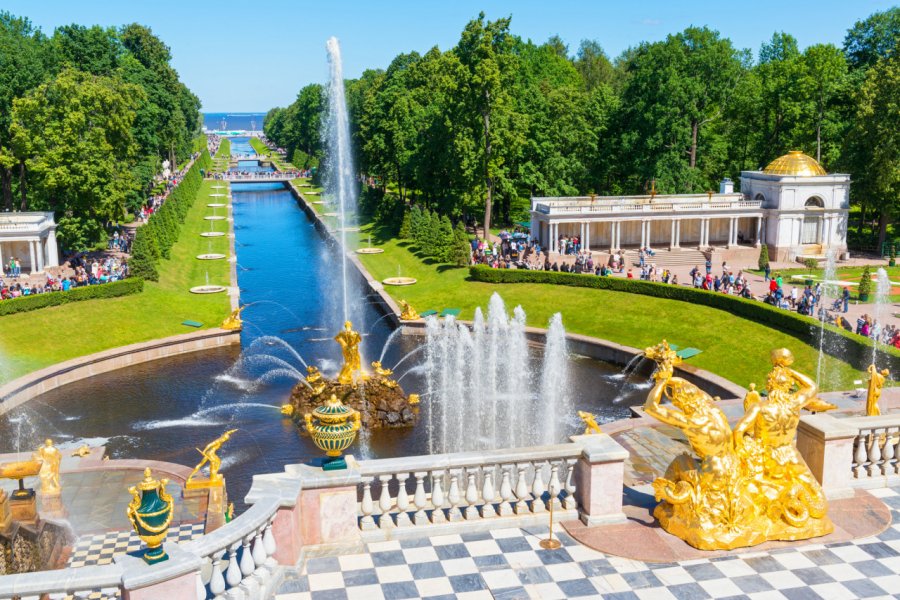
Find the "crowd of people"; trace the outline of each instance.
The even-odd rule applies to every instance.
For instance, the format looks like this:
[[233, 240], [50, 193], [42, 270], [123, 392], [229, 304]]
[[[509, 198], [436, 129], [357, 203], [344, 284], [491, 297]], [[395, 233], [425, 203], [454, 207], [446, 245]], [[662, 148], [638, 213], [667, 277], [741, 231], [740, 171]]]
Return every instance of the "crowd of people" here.
[[48, 272], [43, 282], [19, 281], [21, 277], [21, 269], [20, 265], [8, 272], [9, 282], [0, 273], [0, 300], [4, 300], [27, 296], [54, 292], [67, 291], [74, 288], [86, 286], [103, 284], [127, 278], [128, 274], [128, 266], [126, 261], [111, 257], [87, 259], [80, 255], [69, 261], [69, 265], [74, 271], [74, 275], [61, 277]]
[[221, 144], [222, 138], [221, 136], [214, 134], [207, 134], [207, 149], [211, 157], [215, 156]]

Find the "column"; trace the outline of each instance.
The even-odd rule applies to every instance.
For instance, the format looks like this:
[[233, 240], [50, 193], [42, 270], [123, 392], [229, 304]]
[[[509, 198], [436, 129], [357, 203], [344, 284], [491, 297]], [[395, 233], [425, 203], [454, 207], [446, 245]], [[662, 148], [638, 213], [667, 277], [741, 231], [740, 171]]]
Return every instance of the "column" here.
[[591, 222], [587, 222], [585, 225], [585, 239], [583, 244], [583, 248], [588, 251], [590, 251], [591, 235]]
[[580, 230], [579, 239], [582, 249], [584, 248], [585, 238], [585, 223], [581, 221], [580, 226]]
[[613, 221], [609, 222], [610, 234], [610, 254], [612, 254], [616, 247], [615, 236], [615, 232], [617, 223]]
[[762, 221], [762, 217], [757, 217], [756, 222], [756, 226], [755, 245], [758, 249], [761, 245], [761, 239]]
[[3, 256], [2, 248], [3, 246], [2, 242], [0, 242], [0, 276], [1, 278], [5, 271], [5, 264]]
[[674, 218], [671, 222], [671, 230], [670, 251], [676, 247], [676, 221]]
[[728, 242], [727, 247], [732, 247], [735, 243], [736, 219], [733, 217], [729, 217], [729, 227]]
[[680, 248], [681, 221], [681, 219], [677, 219], [676, 222], [676, 229], [675, 246], [676, 248]]
[[641, 223], [640, 244], [641, 249], [647, 245], [646, 243], [647, 221], [642, 219]]
[[36, 259], [35, 242], [32, 240], [28, 242], [30, 253], [30, 266], [29, 264], [31, 274], [35, 274], [37, 272], [36, 265]]
[[44, 261], [44, 246], [42, 240], [39, 238], [35, 243], [37, 252], [38, 266], [38, 270], [42, 272], [44, 271], [45, 262]]

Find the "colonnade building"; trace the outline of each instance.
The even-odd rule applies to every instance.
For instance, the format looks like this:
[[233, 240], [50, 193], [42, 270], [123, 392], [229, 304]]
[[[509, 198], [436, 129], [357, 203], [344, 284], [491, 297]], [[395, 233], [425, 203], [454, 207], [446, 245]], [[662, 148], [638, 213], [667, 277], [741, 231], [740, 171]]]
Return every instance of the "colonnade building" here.
[[584, 248], [603, 254], [649, 247], [656, 251], [675, 253], [689, 251], [691, 262], [699, 258], [699, 254], [734, 257], [743, 253], [756, 257], [760, 244], [768, 244], [770, 260], [791, 261], [807, 257], [822, 258], [831, 250], [839, 258], [846, 257], [850, 176], [845, 174], [829, 174], [812, 158], [796, 150], [774, 160], [763, 171], [742, 171], [740, 178], [740, 192], [735, 192], [731, 179], [721, 181], [718, 193], [627, 196], [538, 197], [531, 198], [531, 230], [542, 246], [556, 250], [551, 241], [578, 235]]
[[46, 269], [59, 266], [58, 250], [56, 236], [56, 225], [53, 212], [13, 212], [9, 213], [0, 213], [0, 262], [5, 270], [9, 263], [10, 258], [17, 258], [21, 264], [23, 274], [42, 272]]

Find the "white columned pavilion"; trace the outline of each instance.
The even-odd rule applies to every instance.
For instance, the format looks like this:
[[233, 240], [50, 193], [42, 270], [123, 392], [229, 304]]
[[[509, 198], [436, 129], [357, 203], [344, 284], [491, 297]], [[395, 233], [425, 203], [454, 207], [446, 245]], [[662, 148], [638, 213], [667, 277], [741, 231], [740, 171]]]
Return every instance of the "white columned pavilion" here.
[[56, 225], [52, 212], [14, 212], [12, 213], [0, 213], [0, 264], [6, 273], [10, 258], [14, 258], [21, 262], [23, 273], [40, 273], [46, 269], [59, 266], [59, 256], [55, 231]]

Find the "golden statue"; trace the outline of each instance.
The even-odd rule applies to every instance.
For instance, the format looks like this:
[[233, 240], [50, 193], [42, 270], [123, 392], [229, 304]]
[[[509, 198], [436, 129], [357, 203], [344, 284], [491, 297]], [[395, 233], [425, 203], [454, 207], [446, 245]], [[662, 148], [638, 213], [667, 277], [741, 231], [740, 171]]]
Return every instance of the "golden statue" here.
[[47, 496], [58, 496], [61, 492], [60, 475], [59, 471], [62, 456], [60, 451], [54, 446], [51, 439], [46, 439], [44, 445], [37, 450], [34, 454], [34, 458], [41, 461], [41, 467], [39, 472], [39, 476], [41, 483], [41, 494]]
[[320, 380], [322, 376], [317, 367], [313, 366], [307, 366], [307, 375], [305, 378], [308, 383], [314, 383]]
[[413, 393], [408, 396], [408, 401], [409, 405], [414, 406], [419, 405], [420, 403], [420, 395], [418, 394]]
[[245, 305], [234, 310], [223, 322], [221, 326], [221, 329], [236, 331], [242, 329], [242, 320], [240, 317], [241, 312], [247, 307]]
[[295, 410], [293, 404], [283, 404], [280, 409], [281, 414], [289, 417], [293, 416]]
[[383, 368], [380, 361], [373, 361], [371, 365], [376, 375], [383, 377], [387, 377], [393, 374], [393, 371], [390, 369]]
[[874, 363], [866, 369], [870, 376], [866, 404], [866, 416], [879, 416], [881, 412], [878, 404], [886, 378], [889, 374], [889, 370], [885, 369], [879, 371]]
[[320, 383], [313, 386], [312, 387], [312, 394], [315, 396], [321, 395], [323, 391], [324, 391], [326, 387], [326, 383], [324, 382], [320, 382]]
[[91, 453], [91, 448], [86, 444], [84, 444], [72, 452], [71, 456], [75, 457], [75, 456], [83, 458], [87, 456]]
[[602, 433], [602, 430], [596, 421], [596, 417], [591, 413], [583, 411], [578, 411], [578, 415], [582, 420], [586, 426], [586, 428], [583, 435], [596, 434]]
[[[674, 367], [680, 360], [664, 340], [659, 346], [646, 349], [645, 355], [659, 363], [654, 378], [655, 383], [644, 406], [646, 412], [664, 423], [681, 429], [698, 459], [683, 453], [669, 465], [665, 475], [652, 483], [658, 500], [662, 500], [653, 513], [664, 529], [700, 549], [727, 549], [758, 544], [768, 540], [794, 540], [820, 536], [831, 532], [834, 528], [825, 515], [827, 508], [823, 492], [797, 451], [794, 442], [801, 409], [816, 398], [816, 388], [810, 379], [790, 369], [793, 357], [786, 349], [773, 351], [774, 368], [767, 381], [768, 398], [763, 399], [752, 385], [745, 399], [745, 414], [733, 431], [725, 415], [710, 396], [686, 380], [673, 376]], [[663, 398], [671, 401], [671, 407], [662, 405]]]
[[[193, 470], [189, 476], [185, 484], [185, 489], [196, 489], [210, 487], [221, 487], [224, 482], [224, 478], [219, 472], [221, 465], [221, 460], [217, 454], [223, 444], [229, 440], [231, 436], [238, 429], [233, 429], [227, 431], [221, 436], [208, 444], [203, 450], [197, 449], [203, 457], [201, 461]], [[193, 480], [194, 476], [199, 473], [200, 469], [208, 463], [209, 465], [209, 478], [206, 480]]]
[[344, 362], [337, 378], [339, 383], [343, 385], [352, 385], [354, 382], [354, 374], [361, 374], [361, 360], [359, 350], [359, 345], [362, 340], [361, 335], [352, 329], [352, 322], [346, 321], [344, 325], [344, 329], [336, 335], [334, 339], [341, 345]]
[[420, 318], [419, 314], [411, 307], [409, 303], [401, 299], [399, 303], [401, 307], [402, 311], [399, 318], [402, 320], [409, 321], [416, 320]]

